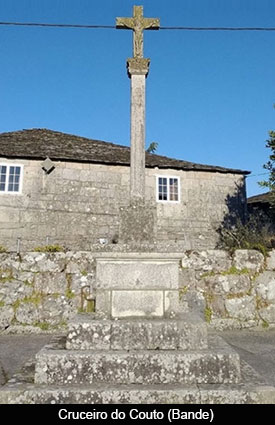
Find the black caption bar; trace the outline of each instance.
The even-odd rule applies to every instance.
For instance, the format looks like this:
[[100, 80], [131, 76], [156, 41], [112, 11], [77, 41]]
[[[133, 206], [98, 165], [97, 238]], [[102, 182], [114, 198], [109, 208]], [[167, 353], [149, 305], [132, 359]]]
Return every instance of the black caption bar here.
[[160, 424], [166, 424], [173, 423], [177, 424], [189, 422], [190, 423], [201, 423], [222, 424], [226, 421], [232, 420], [237, 422], [241, 419], [241, 415], [245, 415], [246, 420], [250, 417], [254, 420], [270, 417], [275, 414], [275, 405], [1, 405], [0, 410], [2, 415], [7, 415], [9, 420], [16, 419], [19, 415], [21, 421], [28, 420], [28, 423], [38, 423], [40, 418], [53, 424], [61, 424], [69, 421], [73, 424], [77, 422], [112, 423], [120, 424], [128, 422], [137, 423], [144, 423], [148, 421]]

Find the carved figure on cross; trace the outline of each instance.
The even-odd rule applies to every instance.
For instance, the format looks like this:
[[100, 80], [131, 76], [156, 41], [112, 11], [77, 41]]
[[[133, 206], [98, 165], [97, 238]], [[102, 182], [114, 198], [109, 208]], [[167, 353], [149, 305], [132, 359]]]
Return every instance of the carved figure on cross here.
[[143, 6], [134, 6], [133, 11], [133, 17], [129, 18], [116, 18], [116, 28], [121, 29], [129, 29], [133, 30], [133, 58], [143, 58], [143, 30], [158, 30], [160, 26], [160, 20], [157, 18], [143, 18]]

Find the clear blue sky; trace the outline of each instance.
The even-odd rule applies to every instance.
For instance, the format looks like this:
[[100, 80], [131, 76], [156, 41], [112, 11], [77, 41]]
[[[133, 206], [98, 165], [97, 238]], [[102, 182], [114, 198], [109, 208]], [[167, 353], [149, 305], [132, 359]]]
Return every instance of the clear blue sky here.
[[[163, 31], [145, 31], [145, 55], [151, 58], [150, 74], [147, 80], [147, 113], [146, 134], [147, 146], [152, 140], [159, 143], [158, 153], [169, 156], [196, 162], [250, 170], [255, 174], [265, 173], [262, 166], [268, 158], [269, 152], [265, 145], [269, 130], [275, 129], [275, 54], [275, 32], [207, 32]], [[0, 132], [18, 130], [24, 128], [47, 128], [93, 138], [129, 145], [130, 82], [126, 74], [126, 58], [132, 56], [132, 31], [105, 29], [94, 30], [11, 27], [0, 26]], [[258, 26], [275, 27], [275, 0], [132, 0], [0, 0], [0, 21], [64, 23], [114, 25], [116, 16], [131, 16], [133, 4], [143, 5], [145, 17], [160, 17], [162, 26]], [[247, 179], [248, 196], [263, 191], [256, 183], [266, 176], [255, 176]]]

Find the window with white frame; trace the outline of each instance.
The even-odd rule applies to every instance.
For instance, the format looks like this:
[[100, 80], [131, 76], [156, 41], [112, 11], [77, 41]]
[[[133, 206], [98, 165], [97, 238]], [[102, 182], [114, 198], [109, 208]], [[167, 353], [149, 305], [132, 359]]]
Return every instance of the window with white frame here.
[[22, 176], [22, 170], [23, 166], [19, 165], [2, 164], [4, 163], [0, 164], [0, 193], [19, 193], [21, 192]]
[[157, 179], [157, 201], [166, 202], [179, 202], [179, 178], [177, 177], [163, 176], [158, 176]]

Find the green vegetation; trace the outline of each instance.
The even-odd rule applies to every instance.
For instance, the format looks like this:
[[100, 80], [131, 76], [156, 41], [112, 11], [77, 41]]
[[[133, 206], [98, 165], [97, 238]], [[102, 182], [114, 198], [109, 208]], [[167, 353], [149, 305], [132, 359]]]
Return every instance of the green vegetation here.
[[219, 248], [227, 250], [232, 253], [237, 249], [252, 249], [260, 251], [266, 258], [269, 250], [272, 249], [272, 241], [274, 237], [274, 234], [272, 230], [272, 223], [267, 223], [261, 213], [257, 215], [252, 215], [245, 224], [241, 219], [237, 218], [234, 223], [230, 222], [222, 225], [218, 230], [220, 237]]
[[271, 194], [270, 200], [271, 206], [272, 204], [275, 209], [275, 131], [269, 131], [269, 138], [266, 142], [266, 147], [271, 149], [271, 154], [270, 154], [268, 162], [262, 166], [269, 172], [269, 176], [268, 180], [260, 182], [258, 183], [262, 186], [268, 188]]
[[179, 299], [182, 300], [187, 292], [188, 290], [188, 286], [185, 286], [179, 289]]
[[151, 142], [149, 146], [146, 151], [146, 152], [154, 154], [157, 151], [158, 147], [158, 142]]
[[27, 303], [31, 303], [37, 306], [41, 304], [43, 297], [41, 293], [36, 293], [34, 292], [31, 296], [23, 298], [23, 302]]
[[46, 245], [44, 246], [39, 246], [34, 249], [35, 252], [49, 253], [56, 252], [63, 252], [65, 251], [64, 247], [63, 247], [59, 245]]
[[73, 299], [75, 296], [74, 292], [69, 288], [68, 287], [65, 293], [65, 296], [69, 299]]
[[220, 275], [222, 276], [231, 275], [239, 275], [248, 274], [251, 272], [246, 268], [244, 268], [240, 270], [235, 267], [236, 266], [231, 266], [228, 270], [220, 271], [210, 271], [202, 274], [201, 277], [203, 279], [208, 277], [212, 277]]
[[204, 311], [204, 314], [206, 322], [209, 323], [211, 322], [212, 316], [213, 313], [211, 308], [210, 307], [206, 307]]
[[262, 326], [265, 330], [266, 329], [269, 327], [269, 324], [266, 320], [262, 319]]
[[7, 250], [4, 246], [0, 245], [0, 255], [2, 253], [6, 253], [7, 251]]
[[4, 307], [5, 305], [4, 301], [1, 300], [0, 303], [0, 307]]
[[249, 270], [246, 268], [244, 268], [240, 270], [235, 267], [236, 266], [232, 266], [227, 270], [220, 273], [220, 274], [224, 276], [229, 275], [238, 275], [249, 274]]

